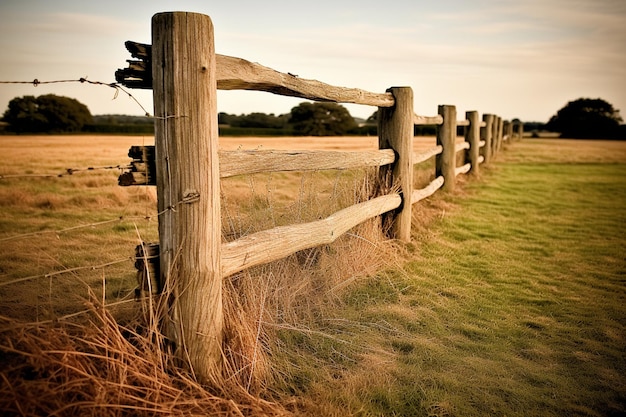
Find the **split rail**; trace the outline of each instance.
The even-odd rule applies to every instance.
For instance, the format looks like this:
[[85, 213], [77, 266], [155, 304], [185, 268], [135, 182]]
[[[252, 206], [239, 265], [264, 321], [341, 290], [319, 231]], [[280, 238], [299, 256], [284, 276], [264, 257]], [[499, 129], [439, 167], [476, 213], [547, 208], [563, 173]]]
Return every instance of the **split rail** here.
[[[215, 54], [212, 20], [206, 15], [184, 12], [158, 13], [152, 19], [152, 46], [127, 41], [127, 47], [134, 59], [129, 61], [129, 66], [116, 72], [116, 79], [129, 88], [152, 88], [154, 97], [155, 147], [133, 147], [129, 154], [133, 159], [133, 169], [119, 178], [122, 185], [152, 184], [157, 186], [159, 221], [159, 244], [139, 248], [138, 257], [147, 259], [141, 263], [144, 290], [155, 294], [167, 287], [171, 290], [168, 322], [173, 323], [175, 344], [199, 377], [208, 378], [220, 371], [223, 320], [222, 303], [222, 278], [246, 269], [283, 258], [297, 251], [331, 243], [352, 228], [369, 219], [383, 215], [391, 221], [390, 238], [409, 241], [413, 205], [441, 189], [454, 190], [457, 175], [478, 174], [481, 164], [488, 164], [507, 142], [522, 138], [522, 124], [509, 122], [496, 115], [468, 111], [462, 120], [457, 120], [456, 106], [440, 105], [436, 117], [416, 116], [413, 107], [413, 90], [409, 87], [391, 87], [384, 93], [373, 93], [358, 89], [338, 87], [280, 72], [243, 59]], [[254, 90], [318, 101], [361, 104], [378, 107], [378, 150], [348, 152], [326, 151], [222, 151], [218, 149], [217, 90]], [[245, 236], [227, 243], [221, 241], [220, 178], [264, 172], [350, 169], [360, 167], [378, 167], [381, 181], [388, 181], [383, 189], [398, 190], [343, 209], [324, 219], [308, 223], [277, 227]], [[437, 125], [437, 145], [427, 151], [413, 152], [414, 125]], [[414, 166], [436, 157], [434, 180], [424, 188], [415, 189], [413, 183]], [[457, 127], [464, 127], [463, 141], [457, 141]]]

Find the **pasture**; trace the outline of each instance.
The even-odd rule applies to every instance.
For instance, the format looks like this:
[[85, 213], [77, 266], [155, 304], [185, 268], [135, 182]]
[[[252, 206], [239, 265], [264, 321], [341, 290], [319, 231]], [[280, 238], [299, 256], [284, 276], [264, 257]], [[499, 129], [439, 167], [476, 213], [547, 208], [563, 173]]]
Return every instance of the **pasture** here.
[[[230, 280], [229, 285], [256, 295], [245, 302], [252, 316], [237, 324], [251, 327], [251, 343], [264, 345], [256, 363], [259, 378], [238, 381], [252, 393], [280, 404], [273, 412], [313, 415], [447, 415], [470, 416], [619, 415], [626, 412], [625, 302], [626, 146], [623, 142], [543, 140], [515, 142], [476, 180], [465, 181], [454, 193], [439, 193], [415, 206], [412, 243], [404, 246], [382, 241], [370, 230], [360, 230], [352, 239], [318, 251], [310, 251]], [[129, 322], [138, 308], [132, 297], [136, 286], [132, 255], [136, 244], [156, 240], [156, 199], [151, 187], [118, 187], [116, 169], [67, 172], [67, 168], [108, 167], [127, 163], [126, 153], [131, 145], [151, 144], [152, 137], [39, 136], [35, 137], [0, 137], [0, 149], [6, 162], [0, 170], [0, 310], [2, 317], [41, 323], [83, 312], [85, 300], [97, 299], [110, 306], [121, 322]], [[270, 226], [317, 219], [359, 199], [366, 172], [319, 172], [303, 175], [282, 173], [229, 179], [222, 184], [223, 234], [225, 240]], [[377, 138], [220, 138], [221, 149], [376, 149]], [[433, 169], [428, 165], [416, 181], [428, 182]], [[434, 138], [418, 138], [416, 147], [432, 146]], [[65, 174], [60, 177], [41, 177], [37, 174]]]

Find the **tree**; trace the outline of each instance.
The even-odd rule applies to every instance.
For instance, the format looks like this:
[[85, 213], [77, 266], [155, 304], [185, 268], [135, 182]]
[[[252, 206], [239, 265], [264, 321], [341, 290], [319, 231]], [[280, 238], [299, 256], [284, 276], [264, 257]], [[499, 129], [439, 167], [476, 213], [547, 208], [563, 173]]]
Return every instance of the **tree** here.
[[3, 115], [3, 120], [9, 124], [9, 130], [19, 133], [52, 133], [75, 132], [80, 131], [84, 125], [93, 122], [92, 115], [86, 106], [75, 99], [50, 94], [37, 97], [29, 96], [15, 98], [9, 102], [8, 108]]
[[580, 98], [574, 101], [570, 101], [551, 118], [546, 126], [547, 129], [553, 131], [561, 133], [561, 137], [574, 138], [583, 139], [581, 138], [592, 139], [613, 138], [617, 137], [620, 123], [623, 122], [618, 110], [613, 108], [611, 104], [601, 99]]
[[328, 136], [343, 135], [356, 128], [357, 124], [346, 108], [336, 103], [318, 102], [315, 103], [305, 102], [300, 104], [296, 107], [292, 108], [289, 123], [293, 125], [295, 131], [300, 134], [315, 136]]

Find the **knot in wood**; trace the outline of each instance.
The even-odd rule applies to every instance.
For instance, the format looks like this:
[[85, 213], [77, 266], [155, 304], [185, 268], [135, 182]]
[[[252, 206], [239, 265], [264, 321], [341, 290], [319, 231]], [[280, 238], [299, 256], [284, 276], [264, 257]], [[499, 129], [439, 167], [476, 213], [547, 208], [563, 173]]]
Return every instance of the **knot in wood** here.
[[183, 196], [182, 203], [187, 204], [193, 203], [199, 201], [200, 197], [200, 193], [194, 190], [189, 190], [185, 191]]

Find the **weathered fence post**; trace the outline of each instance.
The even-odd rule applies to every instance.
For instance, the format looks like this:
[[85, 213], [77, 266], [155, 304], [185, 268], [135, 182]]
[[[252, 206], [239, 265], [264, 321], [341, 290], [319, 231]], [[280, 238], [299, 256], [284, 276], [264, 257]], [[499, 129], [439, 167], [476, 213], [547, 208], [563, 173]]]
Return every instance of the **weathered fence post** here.
[[493, 116], [492, 129], [491, 149], [491, 153], [492, 159], [496, 157], [497, 156], [498, 142], [498, 134], [499, 118], [498, 114]]
[[378, 126], [379, 144], [380, 149], [393, 149], [396, 155], [396, 160], [392, 166], [382, 170], [383, 180], [391, 168], [391, 185], [399, 185], [403, 201], [402, 205], [391, 214], [393, 218], [392, 229], [392, 237], [404, 241], [410, 241], [412, 210], [411, 196], [413, 189], [413, 144], [414, 130], [413, 117], [414, 113], [413, 106], [413, 90], [409, 87], [393, 87], [387, 90], [395, 97], [395, 105], [387, 108], [383, 107], [379, 108]]
[[452, 105], [438, 105], [438, 114], [442, 116], [443, 122], [437, 129], [437, 145], [441, 145], [443, 148], [442, 152], [436, 157], [436, 177], [443, 176], [444, 180], [443, 190], [450, 191], [454, 190], [456, 175], [455, 171], [456, 167], [456, 152], [455, 148], [456, 136], [456, 107]]
[[498, 117], [498, 128], [497, 133], [498, 131], [497, 151], [499, 152], [502, 148], [503, 144], [504, 128], [504, 121], [502, 117]]
[[481, 128], [481, 140], [485, 141], [485, 145], [481, 148], [482, 154], [484, 158], [484, 163], [487, 164], [491, 161], [492, 150], [492, 146], [491, 144], [492, 140], [493, 128], [494, 115], [490, 114], [483, 114], [483, 121], [485, 122], [485, 126]]
[[221, 352], [223, 319], [220, 256], [221, 226], [220, 218], [217, 109], [216, 104], [216, 64], [212, 21], [207, 15], [183, 12], [169, 12], [154, 15], [152, 21], [152, 67], [155, 122], [155, 134], [160, 250], [160, 271], [166, 290], [170, 290], [172, 301], [169, 310], [169, 318], [175, 330], [177, 354], [187, 362], [198, 378], [207, 380], [221, 375]]
[[479, 115], [477, 111], [466, 111], [466, 118], [469, 122], [469, 124], [466, 128], [465, 133], [465, 141], [469, 143], [470, 147], [467, 151], [467, 156], [466, 161], [471, 164], [470, 173], [474, 175], [479, 175], [479, 155], [480, 128]]

